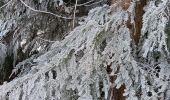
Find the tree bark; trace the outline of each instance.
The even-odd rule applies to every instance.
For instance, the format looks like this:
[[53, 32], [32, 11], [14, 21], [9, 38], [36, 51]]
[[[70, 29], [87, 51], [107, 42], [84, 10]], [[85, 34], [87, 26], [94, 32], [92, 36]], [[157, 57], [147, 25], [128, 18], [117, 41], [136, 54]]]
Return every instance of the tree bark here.
[[[146, 0], [139, 0], [141, 1], [137, 1], [135, 9], [135, 14], [134, 23], [131, 23], [131, 21], [130, 16], [128, 21], [127, 23], [127, 27], [131, 30], [132, 34], [132, 37], [134, 41], [135, 45], [138, 45], [140, 39], [142, 24], [142, 17], [144, 13], [144, 10], [143, 9], [146, 4]], [[125, 87], [126, 89], [125, 85], [123, 85], [118, 89], [115, 88], [115, 86], [112, 90], [111, 95], [114, 97], [111, 97], [112, 99], [117, 100], [125, 100], [125, 97], [123, 95]], [[112, 0], [112, 4], [117, 4], [117, 6], [121, 6], [123, 10], [127, 10], [129, 8], [131, 1], [132, 0], [121, 0], [123, 1], [117, 0]], [[109, 78], [111, 79], [111, 81], [113, 82], [117, 79], [115, 78], [117, 77], [113, 76]], [[110, 68], [106, 69], [110, 72], [111, 72], [111, 69]]]

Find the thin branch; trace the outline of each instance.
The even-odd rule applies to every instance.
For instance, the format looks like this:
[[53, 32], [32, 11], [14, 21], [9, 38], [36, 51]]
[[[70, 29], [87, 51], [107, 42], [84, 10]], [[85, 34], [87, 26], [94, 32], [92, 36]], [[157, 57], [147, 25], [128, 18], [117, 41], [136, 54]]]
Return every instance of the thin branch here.
[[95, 2], [94, 3], [87, 5], [83, 5], [87, 7], [94, 5], [95, 4], [101, 3], [103, 0], [99, 0], [101, 1]]
[[[96, 0], [92, 0], [81, 4], [77, 4], [77, 7], [82, 6], [84, 6], [90, 3], [95, 1]], [[71, 6], [74, 7], [76, 6]]]
[[61, 15], [53, 14], [55, 13], [45, 11], [37, 10], [33, 8], [28, 5], [22, 0], [19, 1], [25, 6], [31, 10], [35, 12], [42, 13], [50, 14], [56, 17], [66, 19], [72, 19], [74, 18], [59, 16]]
[[47, 40], [40, 37], [36, 37], [44, 41], [48, 42], [52, 42], [53, 43], [57, 41], [55, 41]]
[[77, 4], [77, 6], [82, 6], [90, 3], [95, 1], [96, 0], [92, 0], [87, 2], [86, 2], [82, 4]]
[[13, 1], [11, 0], [7, 2], [7, 3], [0, 7], [0, 9], [4, 8], [6, 6]]
[[76, 12], [77, 4], [77, 0], [76, 0], [75, 9], [74, 7], [74, 11], [73, 24], [73, 29], [75, 25], [75, 20]]
[[[91, 6], [95, 4], [101, 3], [103, 0], [102, 0], [95, 2], [94, 1], [96, 0], [92, 0], [81, 4], [77, 4], [77, 7], [84, 6], [89, 7], [87, 6]], [[76, 6], [72, 6], [70, 7], [74, 7]], [[90, 2], [91, 4], [89, 4]], [[92, 3], [92, 2], [93, 2], [94, 3]]]

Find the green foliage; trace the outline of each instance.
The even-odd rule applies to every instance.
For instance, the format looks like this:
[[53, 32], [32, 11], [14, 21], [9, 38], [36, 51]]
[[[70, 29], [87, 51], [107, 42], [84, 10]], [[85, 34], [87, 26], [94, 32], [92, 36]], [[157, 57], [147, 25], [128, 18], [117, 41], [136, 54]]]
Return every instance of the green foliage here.
[[102, 42], [108, 37], [110, 36], [108, 35], [112, 32], [105, 31], [103, 28], [103, 30], [99, 32], [96, 36], [94, 40], [95, 46], [97, 47], [101, 46]]

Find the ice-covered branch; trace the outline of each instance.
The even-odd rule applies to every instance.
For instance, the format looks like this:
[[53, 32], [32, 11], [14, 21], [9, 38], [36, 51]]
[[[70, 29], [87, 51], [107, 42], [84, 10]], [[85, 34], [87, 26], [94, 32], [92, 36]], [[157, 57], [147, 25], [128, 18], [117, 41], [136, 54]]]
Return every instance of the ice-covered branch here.
[[3, 8], [12, 2], [14, 0], [11, 0], [9, 1], [2, 6], [0, 8], [1, 10]]
[[37, 38], [38, 38], [44, 41], [53, 43], [57, 41], [53, 41], [42, 38], [38, 36]]
[[59, 18], [68, 19], [74, 19], [70, 17], [66, 17], [56, 14], [55, 14], [51, 12], [38, 10], [35, 9], [26, 4], [23, 0], [20, 0], [23, 5], [33, 11], [39, 13], [43, 13], [52, 15]]
[[[89, 6], [99, 3], [104, 1], [102, 0], [95, 2], [94, 1], [96, 0], [91, 0], [89, 1], [81, 4], [77, 4], [77, 7], [84, 6]], [[74, 6], [73, 6], [71, 7], [76, 7]]]
[[75, 25], [75, 23], [76, 12], [77, 6], [77, 0], [76, 1], [76, 3], [74, 8], [74, 12], [73, 23], [73, 29]]
[[[144, 15], [141, 15], [143, 19], [143, 24], [140, 43], [137, 49], [133, 44], [132, 34], [134, 29], [130, 29], [127, 23], [129, 19], [134, 20], [135, 16], [135, 2], [128, 3], [128, 8], [124, 10], [120, 7], [123, 5], [114, 4], [118, 7], [112, 7], [106, 5], [102, 7], [98, 7], [91, 10], [85, 20], [64, 38], [62, 41], [53, 43], [51, 48], [44, 54], [35, 59], [34, 58], [26, 62], [20, 63], [15, 67], [22, 69], [21, 67], [25, 67], [21, 72], [21, 75], [10, 82], [0, 86], [0, 99], [18, 100], [21, 98], [24, 100], [46, 100], [44, 99], [53, 100], [97, 100], [99, 99], [106, 100], [110, 98], [112, 99], [118, 94], [111, 94], [117, 90], [121, 89], [121, 95], [125, 97], [128, 100], [147, 100], [151, 99], [156, 100], [164, 97], [168, 100], [170, 99], [169, 95], [170, 87], [169, 81], [170, 73], [170, 66], [166, 59], [168, 55], [166, 48], [166, 36], [164, 31], [166, 25], [169, 20], [167, 17], [166, 11], [169, 0], [162, 0], [156, 7], [155, 0], [147, 1], [147, 5], [143, 8], [145, 9]], [[48, 42], [52, 42], [37, 36], [34, 40], [36, 42], [37, 38]], [[28, 6], [23, 2], [22, 2], [25, 6], [34, 11], [40, 12]], [[41, 36], [44, 32], [39, 31], [37, 35]], [[27, 65], [29, 69], [25, 71], [26, 65]], [[12, 73], [16, 72], [15, 68]], [[139, 0], [132, 0], [137, 1]]]

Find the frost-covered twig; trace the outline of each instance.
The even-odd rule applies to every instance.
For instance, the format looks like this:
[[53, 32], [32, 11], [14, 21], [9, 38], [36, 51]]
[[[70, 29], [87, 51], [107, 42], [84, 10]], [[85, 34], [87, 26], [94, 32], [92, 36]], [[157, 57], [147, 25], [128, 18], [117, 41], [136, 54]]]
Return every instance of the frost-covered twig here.
[[22, 4], [31, 10], [35, 12], [42, 13], [44, 13], [52, 15], [59, 18], [68, 19], [73, 19], [70, 17], [64, 17], [60, 15], [55, 14], [51, 12], [38, 10], [35, 9], [26, 4], [23, 0], [20, 0]]
[[0, 9], [4, 8], [6, 6], [13, 1], [11, 0], [7, 2], [7, 3], [0, 7]]
[[101, 1], [95, 2], [94, 3], [87, 5], [83, 5], [87, 7], [90, 6], [91, 6], [95, 4], [101, 3], [103, 0], [99, 0]]
[[[95, 1], [96, 0], [92, 0], [81, 4], [77, 4], [77, 7], [82, 6], [84, 6], [90, 3]], [[76, 6], [71, 6], [74, 7]]]
[[57, 41], [52, 41], [44, 39], [40, 37], [36, 37], [44, 41], [48, 42], [52, 42], [53, 43]]
[[77, 6], [83, 6], [92, 2], [96, 0], [92, 0], [81, 4], [77, 4]]
[[75, 25], [75, 20], [76, 12], [77, 4], [77, 0], [76, 0], [75, 9], [74, 7], [74, 11], [73, 24], [73, 29]]
[[[91, 5], [99, 3], [103, 1], [104, 0], [102, 0], [95, 2], [94, 1], [96, 0], [92, 0], [81, 4], [77, 4], [77, 7], [84, 6], [91, 6]], [[74, 7], [76, 6], [72, 6], [70, 7]]]

